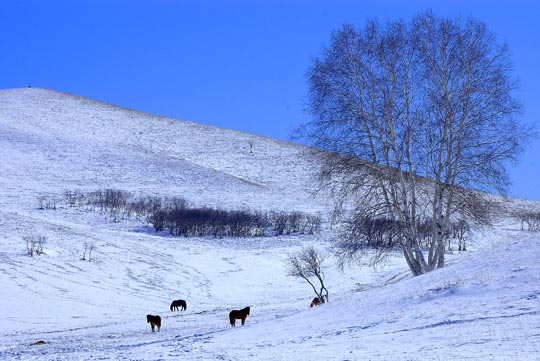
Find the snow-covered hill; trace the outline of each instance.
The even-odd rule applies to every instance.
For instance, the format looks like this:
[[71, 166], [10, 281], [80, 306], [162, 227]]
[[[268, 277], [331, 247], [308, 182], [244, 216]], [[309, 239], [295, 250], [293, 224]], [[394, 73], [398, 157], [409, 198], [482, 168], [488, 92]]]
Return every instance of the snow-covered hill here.
[[311, 200], [313, 168], [304, 157], [306, 149], [294, 144], [230, 130], [146, 114], [84, 98], [44, 89], [25, 88], [0, 91], [0, 147], [3, 157], [0, 167], [2, 192], [9, 197], [30, 196], [76, 189], [92, 190], [114, 188], [150, 194], [181, 196], [195, 203], [229, 208], [250, 207], [260, 209], [322, 211], [321, 202]]
[[[0, 310], [0, 360], [437, 360], [539, 360], [540, 354], [540, 234], [525, 232], [508, 220], [489, 228], [477, 229], [470, 240], [470, 252], [448, 254], [449, 267], [420, 277], [412, 278], [398, 253], [381, 269], [374, 270], [363, 263], [339, 271], [330, 252], [329, 229], [323, 235], [248, 239], [176, 238], [153, 232], [134, 219], [111, 224], [105, 215], [59, 203], [57, 209], [38, 210], [38, 196], [59, 196], [67, 190], [120, 189], [143, 195], [181, 196], [198, 205], [269, 210], [295, 210], [324, 214], [328, 209], [323, 199], [312, 198], [314, 167], [303, 158], [305, 147], [228, 130], [145, 114], [62, 93], [34, 88], [0, 91]], [[285, 262], [288, 256], [306, 245], [313, 245], [329, 253], [324, 268], [332, 302], [312, 309], [308, 308], [313, 295], [309, 285], [286, 275]], [[227, 312], [250, 305], [253, 309], [244, 327], [230, 328]], [[45, 236], [44, 255], [28, 257], [23, 236]], [[164, 319], [161, 332], [152, 333], [145, 314], [159, 314]], [[187, 311], [170, 312], [170, 301], [181, 298], [187, 300]], [[95, 245], [91, 262], [81, 260], [86, 243]], [[531, 202], [515, 201], [512, 206], [530, 207]], [[45, 345], [30, 345], [42, 339]]]

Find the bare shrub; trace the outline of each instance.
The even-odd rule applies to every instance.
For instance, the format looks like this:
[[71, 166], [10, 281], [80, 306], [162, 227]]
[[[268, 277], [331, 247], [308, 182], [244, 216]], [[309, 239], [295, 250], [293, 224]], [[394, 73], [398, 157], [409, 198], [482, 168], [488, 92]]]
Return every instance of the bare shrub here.
[[206, 207], [193, 207], [182, 197], [172, 197], [168, 198], [151, 196], [143, 197], [135, 197], [128, 192], [112, 189], [107, 189], [86, 193], [73, 191], [64, 193], [68, 204], [109, 213], [110, 222], [117, 222], [126, 217], [135, 217], [139, 220], [143, 219], [154, 228], [155, 232], [169, 231], [172, 235], [188, 237], [192, 236], [233, 237], [257, 237], [270, 235], [311, 234], [318, 232], [321, 221], [319, 216], [304, 214], [300, 212], [287, 213], [283, 212], [254, 212], [247, 210], [223, 210]]
[[466, 238], [470, 231], [470, 227], [468, 222], [463, 219], [461, 219], [456, 222], [451, 224], [451, 227], [454, 240], [455, 238], [458, 242], [458, 251], [466, 251]]
[[[347, 220], [342, 225], [342, 229], [340, 233], [340, 241], [337, 246], [337, 253], [341, 267], [358, 256], [370, 253], [372, 256], [371, 265], [375, 266], [377, 262], [384, 260], [389, 253], [396, 248], [401, 249], [403, 242], [406, 241], [403, 237], [403, 223], [389, 218], [370, 218], [361, 213]], [[454, 243], [459, 251], [466, 251], [465, 241], [470, 231], [470, 224], [464, 219], [459, 219], [454, 222], [449, 222], [449, 230], [442, 236], [447, 244], [447, 251], [453, 251], [452, 244]], [[429, 249], [433, 240], [433, 233], [436, 229], [433, 219], [428, 217], [425, 217], [416, 219], [414, 230], [419, 245], [424, 249]]]
[[281, 235], [302, 234], [313, 234], [319, 231], [321, 221], [320, 216], [306, 214], [296, 211], [290, 213], [282, 212], [271, 212], [269, 216], [271, 225], [273, 230], [277, 236]]
[[59, 201], [57, 197], [49, 195], [42, 195], [37, 197], [38, 202], [40, 211], [41, 210], [48, 209], [56, 210], [58, 202]]
[[94, 243], [90, 242], [85, 242], [83, 246], [84, 246], [83, 255], [81, 259], [82, 260], [92, 261], [92, 251], [96, 249], [96, 247]]
[[79, 191], [75, 190], [76, 191], [65, 191], [64, 196], [64, 197], [67, 201], [69, 207], [79, 207], [81, 206], [81, 202], [83, 198], [83, 193]]
[[44, 252], [43, 247], [46, 242], [47, 238], [44, 236], [26, 236], [22, 238], [24, 239], [23, 240], [26, 244], [27, 253], [31, 258], [35, 255], [39, 256], [40, 255], [44, 254]]
[[521, 229], [534, 232], [540, 231], [540, 212], [527, 210], [523, 210], [515, 213], [515, 217], [521, 222]]

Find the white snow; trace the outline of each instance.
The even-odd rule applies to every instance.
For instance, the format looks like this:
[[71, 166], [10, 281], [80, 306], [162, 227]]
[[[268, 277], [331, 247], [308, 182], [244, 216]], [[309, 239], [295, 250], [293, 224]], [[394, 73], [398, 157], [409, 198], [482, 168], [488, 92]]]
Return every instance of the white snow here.
[[[295, 210], [324, 215], [330, 210], [326, 200], [310, 196], [315, 187], [313, 165], [303, 157], [305, 148], [293, 144], [228, 130], [145, 114], [57, 92], [33, 89], [0, 90], [0, 326], [0, 360], [469, 360], [540, 360], [540, 234], [523, 231], [506, 216], [493, 226], [475, 230], [467, 252], [448, 254], [448, 267], [419, 277], [411, 277], [399, 253], [391, 256], [385, 267], [375, 270], [362, 263], [339, 270], [331, 252], [332, 229], [326, 229], [321, 235], [243, 239], [177, 238], [157, 233], [133, 219], [111, 224], [100, 212], [71, 208], [60, 202], [57, 209], [38, 210], [38, 196], [61, 197], [66, 190], [93, 191], [112, 187], [143, 195], [181, 196], [196, 204], [234, 209]], [[312, 290], [306, 283], [286, 275], [286, 258], [306, 245], [313, 245], [329, 254], [324, 269], [331, 302], [311, 309]], [[46, 236], [45, 255], [28, 257], [23, 236]], [[244, 327], [230, 328], [227, 312], [247, 306], [253, 308]], [[163, 320], [161, 332], [152, 333], [145, 314], [160, 314]], [[169, 312], [170, 301], [181, 298], [187, 300], [187, 311]], [[81, 260], [85, 242], [96, 244], [92, 262]], [[511, 200], [510, 206], [538, 207], [534, 202]], [[42, 339], [46, 345], [30, 345]]]

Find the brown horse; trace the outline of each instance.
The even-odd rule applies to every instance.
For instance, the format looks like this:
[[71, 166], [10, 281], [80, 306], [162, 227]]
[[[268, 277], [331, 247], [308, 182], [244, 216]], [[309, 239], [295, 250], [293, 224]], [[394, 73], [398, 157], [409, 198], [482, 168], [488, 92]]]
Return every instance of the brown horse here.
[[247, 317], [250, 313], [250, 307], [246, 307], [240, 310], [232, 310], [229, 314], [229, 318], [231, 326], [231, 327], [235, 327], [236, 318], [237, 319], [241, 319], [241, 321], [242, 327], [245, 323], [245, 321]]
[[321, 304], [321, 300], [317, 297], [315, 297], [312, 301], [310, 305], [310, 307], [312, 307], [317, 306]]
[[186, 310], [187, 305], [185, 300], [175, 300], [171, 303], [170, 308], [171, 311], [175, 310], [178, 311], [179, 309], [179, 307], [182, 311]]
[[155, 332], [154, 329], [157, 325], [158, 332], [160, 331], [161, 323], [161, 317], [157, 315], [152, 315], [148, 314], [147, 317], [147, 323], [150, 323], [152, 331], [153, 332]]

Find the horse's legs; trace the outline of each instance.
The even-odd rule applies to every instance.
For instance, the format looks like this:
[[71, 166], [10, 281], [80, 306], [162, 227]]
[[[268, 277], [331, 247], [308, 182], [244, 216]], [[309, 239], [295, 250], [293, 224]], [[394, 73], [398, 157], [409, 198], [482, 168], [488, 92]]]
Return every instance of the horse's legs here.
[[152, 322], [151, 321], [151, 326], [152, 332], [155, 332], [154, 328], [155, 326], [156, 325]]
[[242, 317], [241, 322], [242, 322], [242, 326], [244, 326], [246, 318], [247, 317]]

